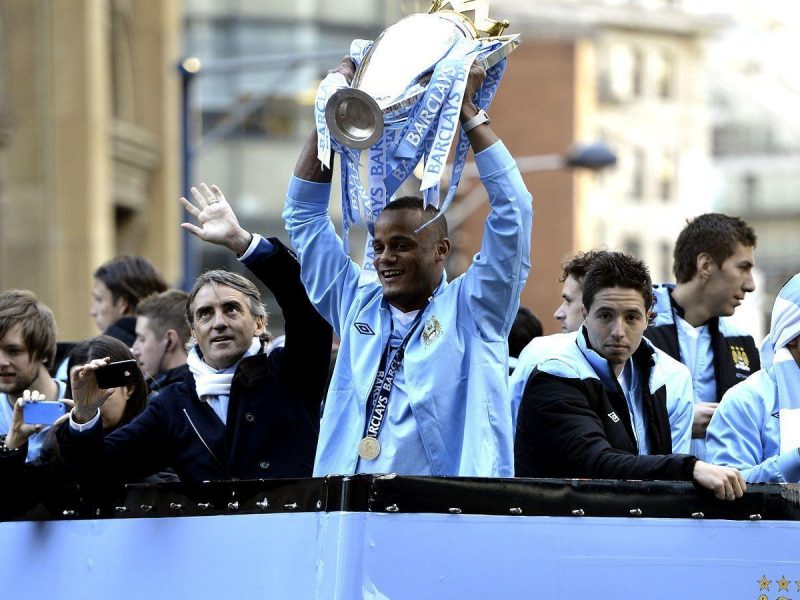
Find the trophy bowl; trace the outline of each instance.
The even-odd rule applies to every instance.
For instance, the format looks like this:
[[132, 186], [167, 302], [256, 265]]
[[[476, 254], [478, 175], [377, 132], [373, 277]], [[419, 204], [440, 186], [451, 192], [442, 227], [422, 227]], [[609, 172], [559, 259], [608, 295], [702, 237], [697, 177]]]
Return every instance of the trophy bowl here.
[[354, 88], [344, 88], [333, 95], [327, 105], [325, 111], [325, 117], [332, 135], [345, 146], [356, 149], [365, 149], [370, 147], [379, 140], [384, 130], [383, 113], [376, 101], [367, 92]]
[[415, 103], [424, 93], [432, 71], [439, 61], [443, 59], [459, 40], [480, 38], [480, 34], [471, 21], [459, 13], [447, 9], [432, 13], [409, 15], [383, 31], [371, 46], [357, 70], [350, 87], [339, 90], [330, 97], [324, 114], [332, 135], [345, 146], [356, 149], [367, 149], [379, 140], [383, 132], [385, 119], [401, 118], [400, 113]]

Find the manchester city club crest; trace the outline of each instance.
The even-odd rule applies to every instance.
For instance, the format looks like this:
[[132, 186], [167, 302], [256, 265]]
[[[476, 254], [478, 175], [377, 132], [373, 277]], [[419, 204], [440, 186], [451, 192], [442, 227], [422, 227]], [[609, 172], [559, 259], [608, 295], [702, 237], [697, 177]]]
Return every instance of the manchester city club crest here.
[[424, 322], [422, 337], [423, 344], [427, 347], [435, 340], [441, 336], [443, 332], [440, 324], [434, 315]]
[[735, 365], [736, 369], [749, 372], [750, 370], [750, 366], [749, 359], [743, 347], [736, 345], [731, 345], [730, 347], [732, 359]]

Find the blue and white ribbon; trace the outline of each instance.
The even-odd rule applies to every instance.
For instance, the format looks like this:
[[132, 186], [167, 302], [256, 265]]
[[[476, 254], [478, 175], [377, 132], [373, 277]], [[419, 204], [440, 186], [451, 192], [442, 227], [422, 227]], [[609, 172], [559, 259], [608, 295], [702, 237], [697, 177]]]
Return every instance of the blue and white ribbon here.
[[[350, 227], [355, 224], [365, 227], [370, 234], [367, 242], [365, 268], [371, 269], [371, 236], [375, 220], [403, 182], [407, 179], [422, 159], [424, 167], [421, 187], [426, 204], [446, 210], [455, 195], [470, 145], [463, 131], [456, 137], [459, 116], [470, 65], [478, 58], [496, 48], [500, 43], [465, 39], [456, 43], [445, 58], [437, 63], [422, 98], [412, 105], [384, 117], [384, 134], [366, 153], [367, 188], [361, 183], [361, 152], [344, 146], [330, 136], [325, 119], [325, 107], [330, 96], [347, 85], [342, 74], [330, 73], [320, 85], [315, 101], [315, 119], [318, 137], [318, 158], [329, 169], [331, 149], [341, 155], [343, 239], [347, 248]], [[489, 70], [483, 84], [474, 101], [481, 108], [487, 108], [496, 90], [505, 67], [505, 59]], [[454, 139], [458, 139], [448, 193], [440, 206], [439, 183], [444, 172]], [[373, 43], [366, 40], [353, 40], [349, 54], [357, 68]]]
[[331, 166], [330, 161], [332, 148], [331, 143], [331, 138], [325, 115], [326, 106], [330, 98], [333, 94], [341, 89], [349, 87], [344, 75], [340, 73], [329, 73], [321, 83], [318, 89], [315, 97], [314, 110], [315, 124], [317, 132], [317, 142], [318, 158], [323, 165], [330, 170]]

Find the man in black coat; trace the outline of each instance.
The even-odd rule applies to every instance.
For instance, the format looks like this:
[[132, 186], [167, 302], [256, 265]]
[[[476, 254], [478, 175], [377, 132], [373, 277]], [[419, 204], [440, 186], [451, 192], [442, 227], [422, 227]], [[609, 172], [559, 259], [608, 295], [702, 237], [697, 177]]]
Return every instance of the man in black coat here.
[[98, 388], [95, 371], [107, 363], [107, 359], [94, 360], [71, 374], [75, 405], [69, 422], [58, 433], [64, 459], [82, 481], [95, 480], [100, 476], [116, 480], [134, 480], [171, 466], [185, 483], [207, 480], [300, 477], [311, 476], [319, 425], [319, 409], [326, 382], [331, 345], [331, 329], [310, 304], [300, 280], [300, 266], [293, 254], [276, 239], [265, 240], [242, 229], [219, 188], [203, 186], [192, 189], [197, 206], [182, 198], [184, 205], [201, 226], [186, 223], [182, 226], [204, 240], [229, 247], [272, 292], [282, 309], [286, 326], [286, 345], [267, 353], [265, 339], [266, 314], [257, 288], [243, 276], [219, 270], [201, 274], [187, 300], [187, 318], [197, 345], [191, 349], [188, 361], [190, 372], [184, 380], [163, 390], [134, 421], [104, 438], [97, 411], [112, 391]]
[[522, 398], [515, 440], [515, 472], [517, 476], [532, 477], [645, 479], [687, 480], [712, 490], [719, 499], [732, 500], [742, 495], [746, 485], [738, 470], [704, 463], [688, 453], [693, 407], [692, 391], [689, 373], [684, 366], [643, 340], [653, 301], [652, 286], [648, 270], [643, 262], [618, 252], [601, 252], [595, 257], [584, 278], [582, 295], [584, 323], [577, 332], [559, 338], [550, 357], [538, 364], [528, 379]]

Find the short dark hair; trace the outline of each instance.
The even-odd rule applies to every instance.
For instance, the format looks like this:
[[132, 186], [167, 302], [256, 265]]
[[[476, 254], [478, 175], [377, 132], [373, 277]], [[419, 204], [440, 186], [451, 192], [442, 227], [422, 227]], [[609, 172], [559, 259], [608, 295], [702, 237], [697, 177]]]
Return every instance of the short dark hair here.
[[719, 267], [720, 265], [735, 252], [737, 242], [746, 247], [756, 248], [757, 237], [752, 227], [740, 218], [718, 213], [707, 213], [687, 221], [686, 225], [677, 238], [673, 254], [673, 270], [677, 283], [685, 283], [691, 280], [697, 272], [697, 257], [702, 253], [708, 253]]
[[116, 302], [118, 298], [124, 299], [128, 305], [130, 314], [134, 314], [139, 301], [152, 294], [165, 291], [168, 287], [160, 274], [150, 261], [141, 256], [120, 256], [106, 262], [96, 269], [93, 276], [104, 284], [110, 292], [112, 297], [112, 302]]
[[186, 302], [185, 308], [186, 320], [191, 326], [195, 320], [192, 311], [192, 305], [200, 289], [207, 285], [217, 286], [223, 285], [237, 290], [246, 296], [249, 302], [249, 307], [253, 316], [263, 318], [266, 327], [268, 314], [262, 302], [261, 295], [257, 287], [250, 280], [239, 274], [220, 269], [205, 272], [197, 278], [192, 289], [189, 293]]
[[184, 347], [188, 344], [191, 334], [189, 324], [186, 318], [186, 311], [188, 294], [181, 290], [171, 289], [161, 293], [150, 295], [139, 303], [136, 312], [137, 316], [147, 317], [149, 327], [157, 337], [163, 336], [166, 331], [172, 329], [177, 333], [181, 343]]
[[[111, 362], [135, 359], [130, 350], [122, 341], [107, 335], [100, 335], [90, 338], [84, 339], [75, 346], [70, 353], [67, 366], [67, 388], [65, 394], [67, 398], [72, 398], [71, 381], [69, 374], [73, 367], [83, 365], [93, 360], [110, 356]], [[130, 422], [145, 409], [147, 403], [148, 389], [141, 370], [138, 366], [135, 370], [135, 377], [133, 385], [133, 392], [127, 401], [120, 421], [114, 428], [118, 428]]]
[[618, 287], [636, 290], [642, 296], [646, 310], [650, 310], [654, 303], [654, 296], [651, 279], [647, 265], [641, 260], [620, 252], [609, 252], [598, 253], [584, 276], [583, 285], [582, 301], [585, 308], [589, 310], [597, 293], [604, 289]]
[[543, 335], [543, 328], [541, 322], [532, 310], [524, 306], [520, 306], [511, 328], [508, 338], [509, 352], [509, 356], [516, 358], [530, 341], [535, 338]]
[[21, 335], [30, 357], [35, 361], [40, 361], [49, 368], [53, 366], [56, 350], [56, 327], [54, 315], [46, 305], [39, 301], [33, 292], [26, 290], [8, 290], [0, 294], [0, 338], [4, 337], [15, 325], [19, 324], [21, 328]]
[[585, 275], [589, 267], [598, 254], [606, 251], [602, 250], [591, 250], [587, 252], [580, 252], [567, 262], [562, 264], [562, 274], [559, 280], [562, 284], [570, 276], [580, 283]]
[[424, 218], [423, 224], [430, 222], [427, 226], [437, 237], [438, 241], [448, 236], [448, 227], [445, 215], [432, 205], [425, 206], [423, 199], [415, 196], [403, 196], [390, 202], [384, 207], [383, 211], [409, 210], [413, 210], [421, 212]]

